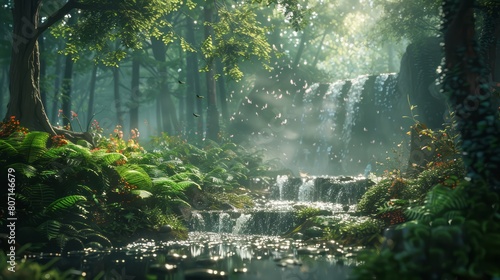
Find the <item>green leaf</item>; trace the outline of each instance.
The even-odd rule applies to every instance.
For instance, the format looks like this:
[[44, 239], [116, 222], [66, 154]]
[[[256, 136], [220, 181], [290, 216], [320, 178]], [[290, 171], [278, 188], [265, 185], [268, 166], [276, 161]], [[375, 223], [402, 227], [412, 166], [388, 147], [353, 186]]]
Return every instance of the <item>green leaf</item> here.
[[49, 205], [45, 210], [47, 213], [51, 213], [58, 212], [65, 210], [72, 207], [79, 202], [83, 201], [87, 201], [86, 197], [81, 195], [71, 195], [69, 196], [63, 197], [58, 199]]
[[104, 151], [100, 152], [100, 151], [93, 153], [93, 158], [94, 158], [99, 161], [101, 161], [106, 165], [110, 165], [114, 163], [119, 160], [124, 160], [128, 159], [122, 154], [118, 153], [107, 153]]
[[114, 167], [122, 179], [123, 179], [128, 183], [132, 185], [136, 186], [140, 189], [145, 189], [147, 190], [151, 188], [152, 184], [151, 180], [148, 174], [140, 167], [136, 165], [125, 165], [121, 166]]
[[45, 132], [40, 132], [36, 131], [30, 133], [26, 135], [22, 143], [20, 148], [20, 152], [23, 153], [29, 164], [35, 161], [42, 155], [47, 151], [46, 144], [49, 137], [49, 134]]
[[16, 148], [6, 141], [2, 140], [0, 140], [0, 155], [2, 155], [8, 158], [14, 157], [18, 152]]
[[61, 223], [57, 221], [53, 220], [48, 220], [43, 223], [37, 227], [37, 230], [43, 233], [45, 237], [49, 240], [56, 238], [59, 234], [61, 226]]
[[132, 190], [131, 193], [137, 195], [142, 198], [145, 199], [143, 198], [147, 198], [153, 195], [149, 192], [144, 190], [140, 190], [134, 189], [136, 190]]
[[31, 178], [35, 176], [37, 171], [37, 169], [31, 165], [26, 164], [22, 163], [14, 163], [14, 164], [7, 166], [14, 169], [17, 170], [15, 171], [23, 175], [27, 178]]

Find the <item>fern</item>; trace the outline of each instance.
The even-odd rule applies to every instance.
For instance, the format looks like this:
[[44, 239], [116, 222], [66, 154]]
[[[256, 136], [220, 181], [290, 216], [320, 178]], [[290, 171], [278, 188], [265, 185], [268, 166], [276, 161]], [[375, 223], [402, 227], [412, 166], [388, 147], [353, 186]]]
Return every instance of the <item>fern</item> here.
[[92, 153], [92, 157], [94, 161], [98, 161], [101, 162], [106, 165], [110, 165], [114, 163], [119, 160], [124, 160], [128, 159], [122, 154], [118, 153], [108, 153], [103, 150], [99, 150], [97, 151]]
[[18, 194], [26, 198], [26, 202], [32, 205], [32, 207], [36, 209], [38, 208], [42, 208], [50, 204], [56, 197], [54, 188], [44, 184], [33, 184], [35, 185], [24, 186]]
[[15, 157], [18, 153], [17, 149], [10, 143], [4, 140], [0, 140], [0, 155], [2, 155], [2, 157], [11, 158]]
[[122, 179], [123, 179], [128, 183], [136, 186], [140, 189], [144, 189], [147, 190], [151, 188], [152, 184], [151, 180], [148, 174], [140, 167], [136, 165], [125, 165], [121, 166], [114, 167]]
[[27, 178], [31, 178], [37, 175], [37, 170], [34, 166], [23, 163], [18, 163], [20, 162], [9, 165], [9, 167], [15, 169], [17, 173], [21, 174]]
[[25, 157], [28, 163], [32, 163], [39, 159], [47, 150], [46, 146], [49, 135], [48, 133], [34, 131], [36, 132], [31, 132], [25, 136], [19, 150]]
[[54, 220], [48, 220], [38, 226], [37, 229], [40, 232], [44, 235], [44, 237], [50, 240], [57, 237], [59, 234], [61, 226], [61, 222]]
[[87, 201], [86, 197], [81, 195], [71, 195], [69, 196], [63, 197], [56, 200], [49, 205], [45, 210], [47, 213], [51, 214], [57, 212], [63, 211], [74, 206], [78, 203], [82, 201]]
[[147, 198], [153, 195], [149, 192], [144, 190], [139, 190], [135, 189], [137, 190], [132, 190], [131, 193], [137, 195], [142, 198]]
[[180, 181], [182, 182], [177, 182], [178, 187], [184, 191], [186, 189], [192, 186], [194, 186], [200, 190], [201, 190], [201, 186], [198, 184], [192, 181]]

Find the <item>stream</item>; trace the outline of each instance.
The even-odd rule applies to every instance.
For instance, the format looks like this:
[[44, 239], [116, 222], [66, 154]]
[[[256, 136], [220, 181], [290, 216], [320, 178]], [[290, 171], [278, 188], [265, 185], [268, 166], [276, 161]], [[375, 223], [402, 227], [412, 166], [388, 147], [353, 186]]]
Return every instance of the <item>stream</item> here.
[[[303, 207], [314, 207], [320, 209], [325, 216], [348, 217], [355, 211], [355, 203], [373, 182], [361, 177], [322, 177], [290, 178], [286, 176], [278, 176], [276, 182], [269, 190], [269, 197], [258, 200], [254, 208], [222, 211], [194, 211], [189, 225], [189, 239], [180, 241], [156, 242], [152, 240], [139, 240], [124, 247], [105, 250], [89, 250], [68, 253], [57, 263], [60, 270], [67, 269], [76, 276], [82, 275], [87, 279], [259, 279], [347, 279], [352, 267], [356, 265], [355, 255], [362, 248], [343, 246], [332, 240], [326, 241], [313, 237], [296, 234], [291, 238], [281, 237], [297, 226], [294, 221], [294, 211]], [[54, 254], [41, 254], [34, 256], [27, 256], [42, 262], [59, 256]]]

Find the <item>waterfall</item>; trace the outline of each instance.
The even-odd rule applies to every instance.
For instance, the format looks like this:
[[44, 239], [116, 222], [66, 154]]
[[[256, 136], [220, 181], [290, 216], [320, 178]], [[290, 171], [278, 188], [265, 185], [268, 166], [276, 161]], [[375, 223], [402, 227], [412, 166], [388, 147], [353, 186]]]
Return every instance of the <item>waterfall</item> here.
[[190, 223], [190, 227], [194, 229], [196, 229], [202, 231], [206, 230], [206, 224], [204, 219], [201, 213], [195, 212], [193, 212], [192, 215]]
[[284, 198], [284, 185], [287, 181], [288, 183], [288, 176], [286, 175], [279, 175], [276, 180], [276, 184], [278, 192], [279, 200], [283, 200]]
[[221, 212], [219, 215], [218, 230], [219, 233], [224, 232], [231, 232], [233, 225], [232, 220], [229, 214], [224, 212]]
[[353, 82], [349, 90], [348, 96], [346, 98], [344, 106], [345, 106], [345, 118], [342, 130], [341, 138], [341, 142], [343, 145], [342, 157], [341, 158], [343, 170], [348, 170], [346, 160], [346, 156], [349, 152], [352, 133], [352, 129], [356, 120], [359, 108], [358, 104], [361, 100], [361, 94], [364, 87], [364, 84], [368, 78], [368, 76], [362, 76], [350, 81]]
[[235, 234], [241, 234], [245, 233], [248, 223], [252, 216], [251, 214], [241, 214], [236, 220], [235, 225], [232, 231]]
[[302, 178], [302, 183], [300, 187], [299, 186], [298, 197], [298, 201], [313, 201], [314, 185], [314, 179], [306, 178]]
[[332, 176], [323, 176], [299, 178], [287, 177], [279, 176], [279, 179], [271, 189], [271, 199], [284, 201], [309, 202], [327, 202], [345, 204], [354, 204], [358, 201], [368, 188], [374, 184], [374, 182], [362, 176], [358, 177]]

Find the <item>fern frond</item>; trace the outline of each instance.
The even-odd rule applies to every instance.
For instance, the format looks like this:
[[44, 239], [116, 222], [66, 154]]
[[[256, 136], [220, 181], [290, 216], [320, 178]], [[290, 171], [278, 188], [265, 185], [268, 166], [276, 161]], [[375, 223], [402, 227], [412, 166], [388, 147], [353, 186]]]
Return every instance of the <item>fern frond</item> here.
[[55, 191], [53, 187], [43, 184], [34, 184], [32, 185], [26, 186], [19, 191], [19, 195], [23, 195], [32, 206], [36, 209], [40, 209], [48, 205], [55, 200]]
[[18, 150], [10, 143], [4, 140], [0, 140], [0, 155], [2, 155], [2, 157], [11, 158], [15, 157], [18, 153]]
[[98, 151], [92, 153], [92, 158], [97, 161], [100, 161], [106, 165], [110, 165], [114, 163], [119, 160], [127, 160], [127, 159], [123, 154], [117, 153], [106, 153], [106, 152], [102, 150], [98, 150]]
[[140, 167], [136, 165], [123, 165], [114, 167], [122, 179], [123, 179], [128, 183], [136, 186], [140, 189], [144, 189], [147, 190], [151, 188], [152, 184], [151, 179], [147, 173]]
[[87, 201], [86, 197], [81, 195], [71, 195], [69, 196], [63, 197], [58, 199], [50, 204], [45, 210], [47, 213], [51, 214], [57, 212], [63, 211], [74, 206], [76, 204], [82, 201]]
[[172, 198], [174, 199], [170, 199], [172, 200], [168, 202], [173, 205], [184, 205], [190, 207], [192, 206], [186, 201], [182, 199], [178, 198]]
[[180, 181], [182, 182], [177, 182], [177, 186], [180, 187], [178, 188], [184, 191], [186, 189], [192, 186], [194, 186], [200, 190], [201, 190], [201, 186], [198, 184], [192, 181]]
[[27, 134], [23, 140], [19, 150], [25, 157], [28, 163], [32, 163], [41, 157], [47, 150], [46, 146], [48, 138], [49, 138], [49, 134], [45, 132], [34, 131]]
[[48, 220], [38, 226], [37, 229], [40, 232], [49, 240], [56, 238], [59, 234], [61, 226], [61, 223], [55, 220]]
[[131, 193], [137, 195], [142, 198], [147, 198], [153, 195], [151, 194], [153, 193], [147, 192], [149, 191], [134, 189], [136, 190], [132, 190]]
[[223, 184], [224, 182], [224, 180], [223, 179], [212, 176], [208, 176], [210, 177], [207, 177], [208, 181], [209, 181], [215, 184]]
[[18, 163], [20, 162], [9, 165], [8, 167], [13, 168], [16, 170], [16, 173], [20, 173], [21, 174], [27, 178], [31, 178], [35, 176], [37, 172], [37, 170], [34, 166], [23, 163]]
[[69, 143], [66, 146], [71, 152], [70, 156], [76, 158], [76, 157], [81, 158], [83, 158], [87, 160], [91, 158], [92, 154], [88, 148], [75, 144]]

